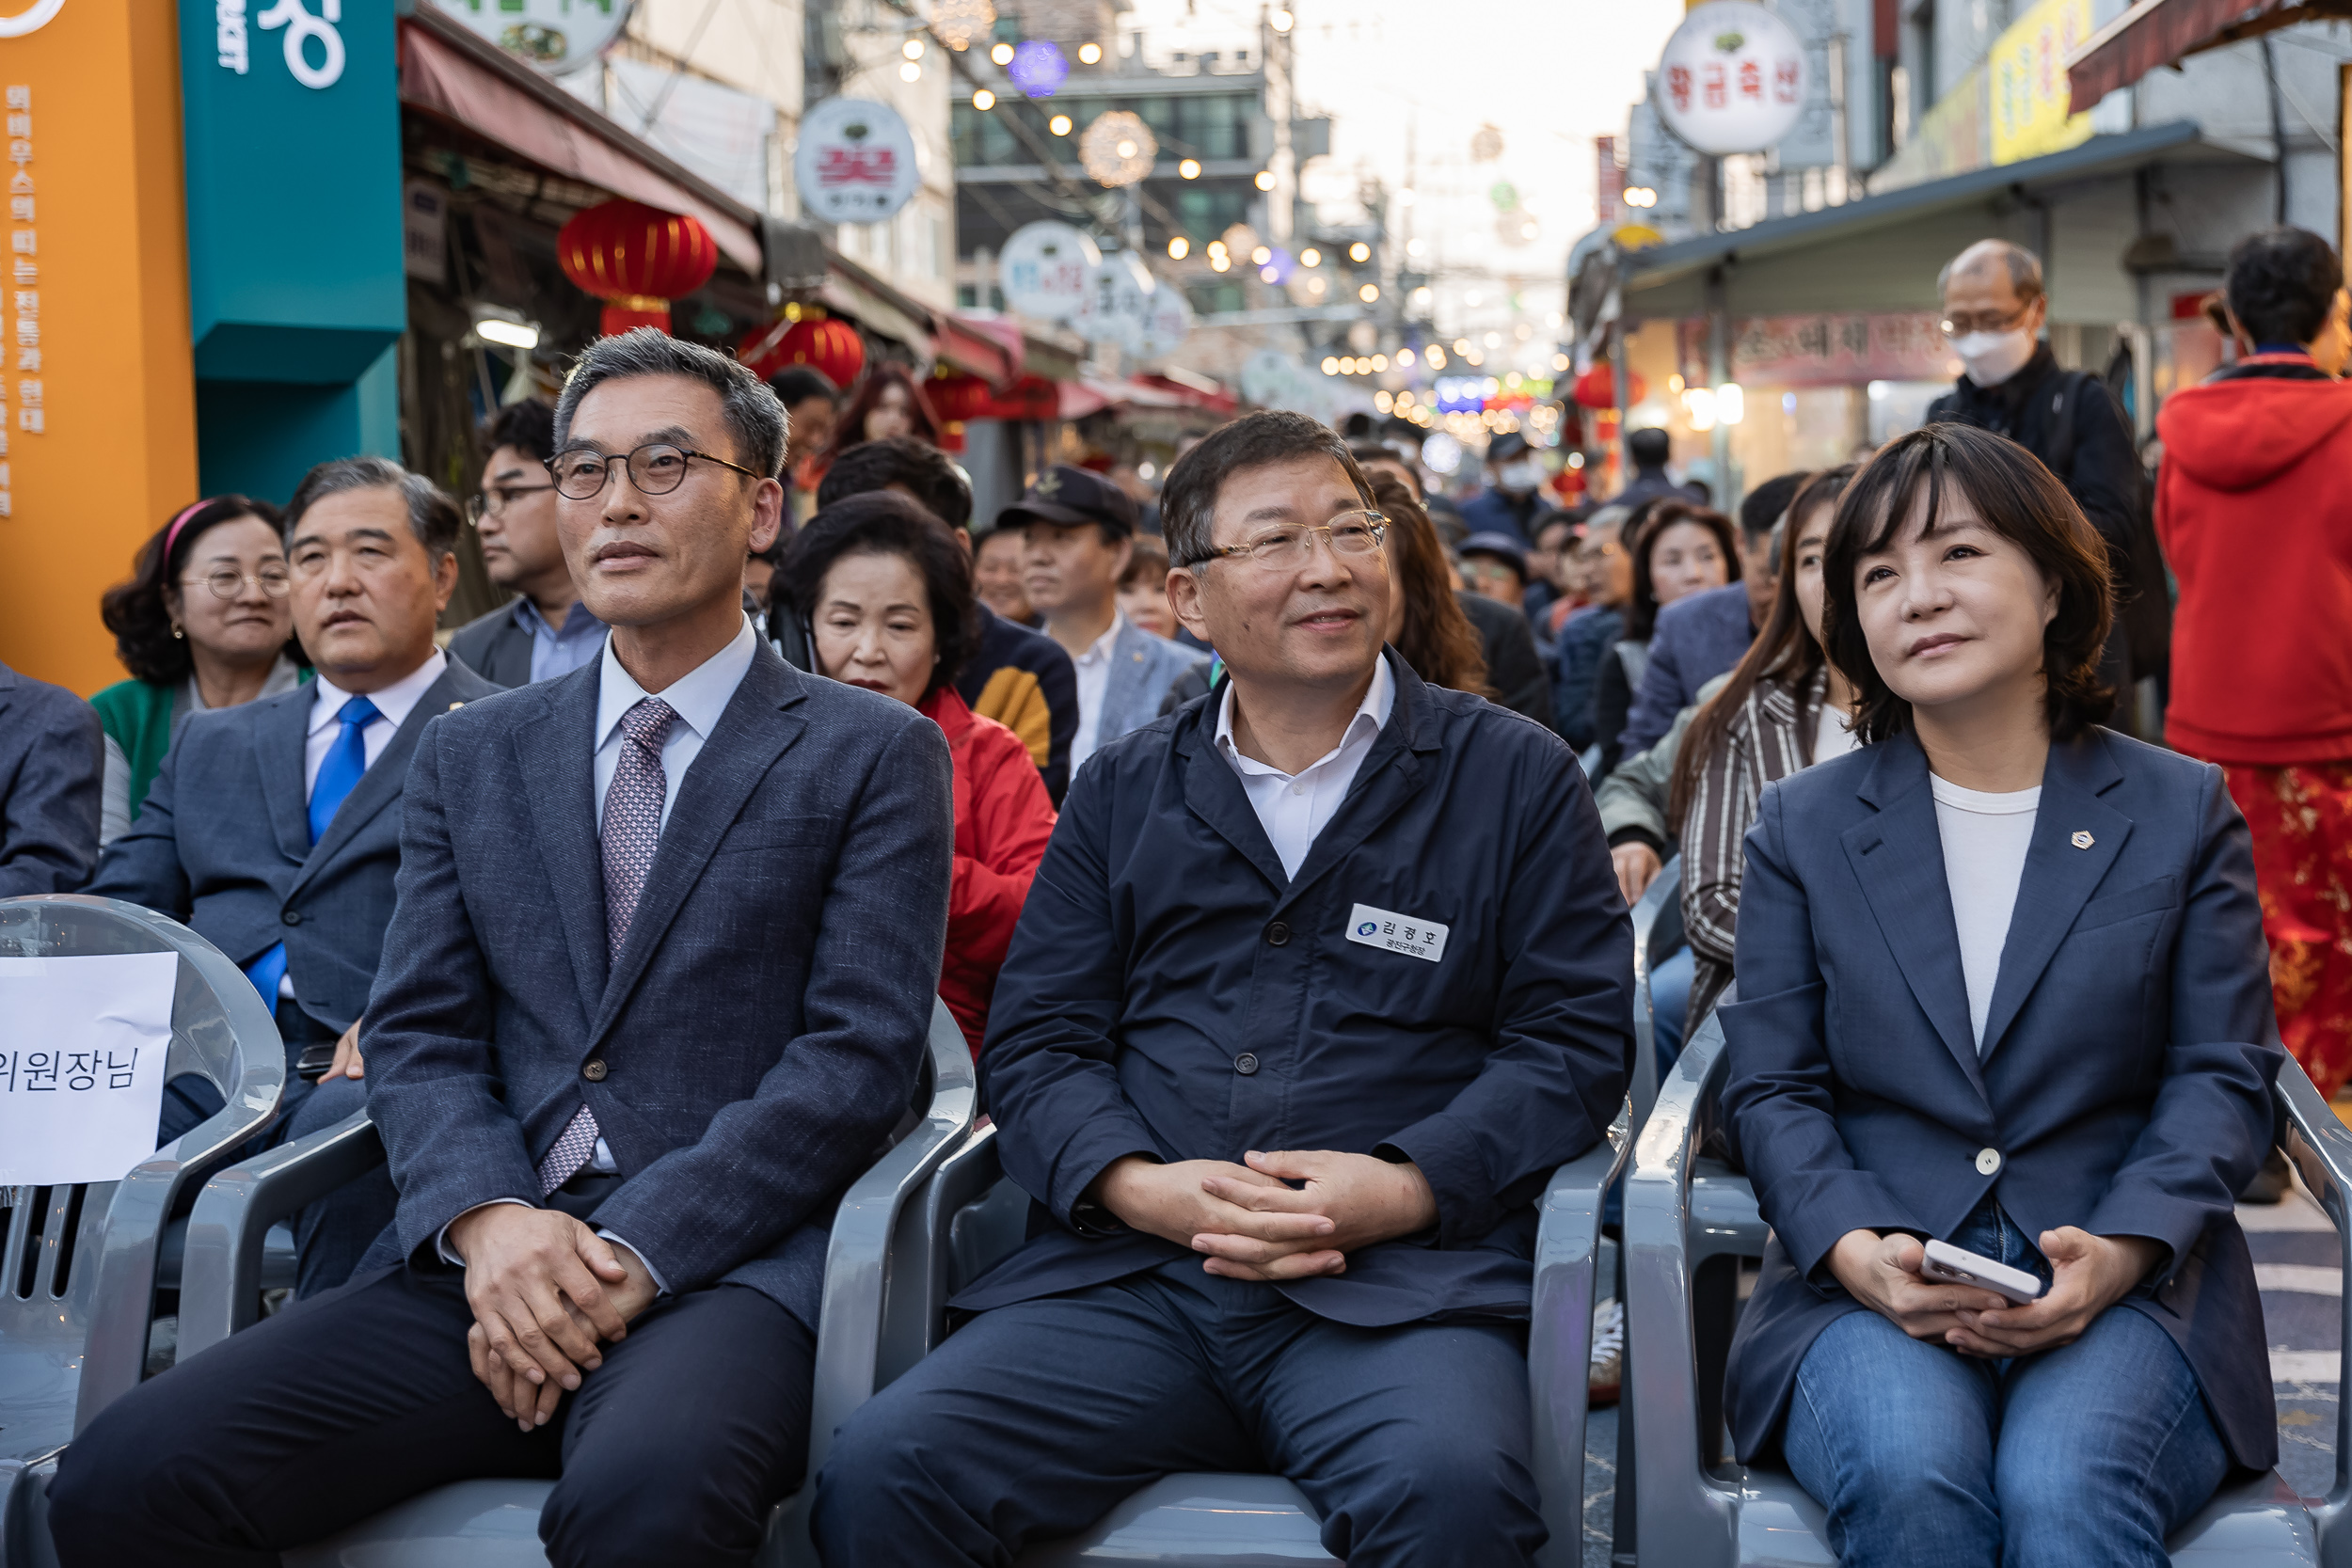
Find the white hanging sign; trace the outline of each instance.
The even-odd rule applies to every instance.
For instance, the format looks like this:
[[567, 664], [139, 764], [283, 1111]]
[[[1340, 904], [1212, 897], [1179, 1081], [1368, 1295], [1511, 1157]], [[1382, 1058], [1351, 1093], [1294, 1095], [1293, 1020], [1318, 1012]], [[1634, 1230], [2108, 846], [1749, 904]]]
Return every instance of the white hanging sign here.
[[869, 224], [887, 219], [903, 208], [921, 185], [914, 141], [904, 119], [887, 104], [863, 100], [833, 97], [818, 103], [803, 117], [795, 156], [795, 173], [803, 212], [823, 222]]
[[1150, 298], [1144, 320], [1127, 346], [1138, 360], [1153, 360], [1177, 352], [1187, 339], [1194, 324], [1194, 315], [1181, 287], [1172, 281], [1163, 281]]
[[544, 71], [563, 74], [594, 64], [628, 24], [632, 0], [436, 0], [437, 6], [508, 53]]
[[1008, 309], [1038, 321], [1061, 324], [1072, 322], [1087, 308], [1101, 253], [1088, 235], [1071, 225], [1046, 220], [1025, 224], [1009, 234], [998, 257], [998, 280]]
[[1092, 268], [1083, 303], [1070, 325], [1090, 341], [1110, 343], [1131, 353], [1136, 337], [1145, 325], [1156, 282], [1147, 267], [1131, 252], [1120, 252], [1103, 259]]
[[1689, 11], [1667, 43], [1657, 74], [1657, 110], [1670, 131], [1700, 153], [1718, 156], [1760, 151], [1777, 143], [1793, 129], [1804, 110], [1807, 87], [1805, 55], [1802, 40], [1783, 19], [1751, 0], [1708, 0]]
[[117, 1180], [155, 1150], [179, 957], [167, 952], [54, 958], [0, 957], [0, 1185], [56, 1185]]

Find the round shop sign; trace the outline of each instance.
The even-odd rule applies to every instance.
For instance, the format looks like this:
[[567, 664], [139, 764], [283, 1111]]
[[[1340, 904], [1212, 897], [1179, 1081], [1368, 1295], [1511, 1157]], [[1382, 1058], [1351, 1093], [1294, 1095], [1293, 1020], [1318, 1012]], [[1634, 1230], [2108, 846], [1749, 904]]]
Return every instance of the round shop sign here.
[[800, 129], [794, 165], [803, 212], [821, 221], [868, 224], [887, 219], [903, 208], [920, 186], [920, 175], [914, 144], [904, 119], [887, 104], [860, 99], [833, 98], [821, 102], [804, 115]]
[[1139, 362], [1161, 358], [1178, 351], [1189, 336], [1195, 319], [1181, 286], [1173, 281], [1161, 281], [1148, 300], [1143, 320], [1126, 346]]
[[64, 0], [34, 0], [33, 4], [11, 15], [0, 16], [0, 39], [21, 37], [34, 32], [55, 19], [63, 8]]
[[1725, 155], [1759, 151], [1777, 143], [1794, 128], [1804, 109], [1808, 87], [1806, 60], [1802, 40], [1782, 18], [1750, 0], [1708, 0], [1689, 11], [1667, 43], [1657, 74], [1658, 111], [1670, 131], [1702, 155]]
[[1131, 353], [1147, 318], [1156, 283], [1147, 266], [1133, 252], [1120, 252], [1102, 259], [1093, 269], [1085, 301], [1069, 325], [1090, 341], [1110, 343]]
[[436, 0], [437, 7], [516, 57], [549, 72], [564, 73], [594, 64], [628, 24], [632, 0]]
[[1038, 321], [1059, 324], [1071, 323], [1089, 307], [1095, 271], [1102, 261], [1098, 248], [1085, 233], [1071, 225], [1054, 221], [1037, 221], [1023, 226], [1009, 235], [998, 259], [998, 280], [1008, 309]]

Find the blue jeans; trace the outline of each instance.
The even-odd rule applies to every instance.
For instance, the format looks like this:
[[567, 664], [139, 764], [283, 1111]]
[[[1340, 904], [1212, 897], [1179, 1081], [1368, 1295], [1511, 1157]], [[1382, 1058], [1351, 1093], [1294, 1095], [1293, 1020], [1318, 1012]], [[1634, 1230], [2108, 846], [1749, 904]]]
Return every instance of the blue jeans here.
[[1683, 1044], [1694, 978], [1694, 953], [1687, 944], [1659, 964], [1650, 976], [1650, 992], [1653, 1011], [1654, 1041], [1660, 1082], [1663, 1084]]
[[[2225, 1478], [2231, 1463], [2189, 1367], [2168, 1333], [2143, 1313], [2121, 1305], [2108, 1308], [2074, 1344], [2000, 1363], [1966, 1357], [1944, 1346], [1912, 1338], [1875, 1311], [1851, 1313], [1821, 1333], [1801, 1364], [1782, 1442], [1790, 1471], [1829, 1513], [1830, 1543], [1845, 1568], [1929, 1563], [2010, 1568], [2168, 1568], [2165, 1538], [2200, 1510]], [[1952, 1239], [1956, 1244], [2047, 1275], [2047, 1268], [2018, 1228], [1988, 1200]]]

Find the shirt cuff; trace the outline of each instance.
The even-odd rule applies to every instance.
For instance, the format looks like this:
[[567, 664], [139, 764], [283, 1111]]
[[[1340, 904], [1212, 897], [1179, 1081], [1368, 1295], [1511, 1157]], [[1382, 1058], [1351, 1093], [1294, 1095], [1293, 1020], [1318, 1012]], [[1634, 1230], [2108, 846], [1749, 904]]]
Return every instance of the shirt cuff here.
[[527, 1208], [532, 1206], [514, 1197], [500, 1197], [469, 1208], [441, 1227], [436, 1236], [436, 1252], [443, 1261], [461, 1268], [465, 1267], [465, 1260], [454, 1253], [449, 1244], [448, 1234], [455, 1220], [478, 1210], [499, 1204], [511, 1204]]
[[669, 1296], [672, 1292], [658, 1269], [644, 1253], [614, 1231], [600, 1228], [596, 1232], [599, 1237], [612, 1243], [627, 1247], [645, 1268], [660, 1294]]

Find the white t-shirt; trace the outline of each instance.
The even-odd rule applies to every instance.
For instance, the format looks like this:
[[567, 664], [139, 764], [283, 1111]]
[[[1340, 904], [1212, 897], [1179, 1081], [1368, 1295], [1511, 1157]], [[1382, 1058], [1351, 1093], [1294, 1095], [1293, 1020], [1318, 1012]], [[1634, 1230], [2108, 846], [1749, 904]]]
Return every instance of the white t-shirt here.
[[1984, 1048], [1984, 1029], [2035, 824], [2041, 787], [2011, 793], [1986, 793], [1964, 788], [1930, 775], [1962, 959], [1973, 1036], [1980, 1054]]
[[1860, 744], [1853, 734], [1851, 716], [1824, 702], [1817, 710], [1810, 760], [1813, 765], [1824, 763], [1858, 749]]

